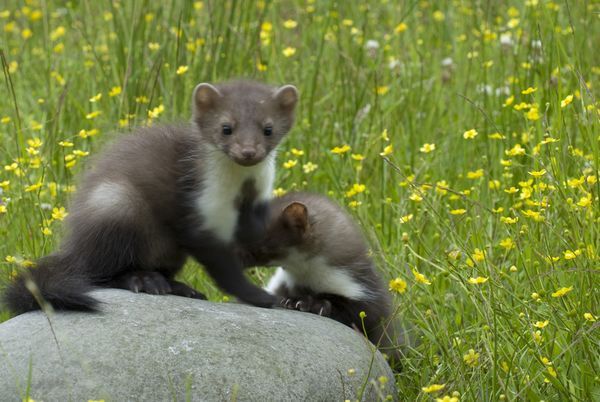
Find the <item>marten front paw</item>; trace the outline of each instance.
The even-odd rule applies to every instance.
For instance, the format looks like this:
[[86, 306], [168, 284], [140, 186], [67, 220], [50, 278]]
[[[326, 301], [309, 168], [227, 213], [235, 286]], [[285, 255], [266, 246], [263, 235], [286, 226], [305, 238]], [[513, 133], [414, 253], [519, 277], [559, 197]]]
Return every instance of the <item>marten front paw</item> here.
[[295, 298], [289, 298], [283, 299], [281, 304], [283, 308], [305, 312], [309, 312], [315, 314], [327, 317], [331, 316], [332, 309], [332, 305], [330, 301], [326, 299], [315, 298], [310, 295], [309, 295], [299, 297]]
[[181, 282], [170, 280], [169, 283], [171, 287], [171, 294], [184, 297], [198, 299], [203, 300], [207, 300], [205, 295], [197, 291], [191, 287]]
[[163, 275], [157, 272], [151, 271], [135, 271], [131, 272], [128, 272], [112, 280], [110, 286], [129, 290], [136, 293], [143, 292], [158, 295], [163, 295], [171, 293], [172, 289], [169, 283]]

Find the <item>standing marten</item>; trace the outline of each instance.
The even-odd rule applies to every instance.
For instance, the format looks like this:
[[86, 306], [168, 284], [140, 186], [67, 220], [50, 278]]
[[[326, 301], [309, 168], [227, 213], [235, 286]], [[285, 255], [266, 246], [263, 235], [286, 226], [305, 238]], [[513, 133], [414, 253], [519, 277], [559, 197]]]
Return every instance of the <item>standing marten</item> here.
[[[198, 292], [173, 278], [190, 255], [203, 265], [221, 289], [247, 303], [266, 308], [279, 303], [277, 297], [250, 283], [243, 274], [242, 263], [233, 251], [236, 242], [261, 237], [275, 174], [275, 149], [292, 126], [298, 94], [291, 84], [276, 88], [255, 82], [237, 81], [215, 85], [204, 83], [197, 86], [193, 95], [193, 120], [189, 125], [142, 128], [120, 139], [104, 151], [84, 177], [70, 208], [66, 224], [68, 232], [59, 251], [38, 261], [36, 268], [22, 272], [7, 288], [4, 299], [10, 310], [19, 313], [40, 308], [40, 303], [47, 302], [57, 309], [93, 310], [98, 302], [86, 293], [95, 287], [114, 287], [155, 294], [172, 294], [189, 297], [205, 298]], [[240, 214], [240, 193], [243, 186], [250, 186], [256, 190], [256, 197], [245, 204], [244, 214]]]

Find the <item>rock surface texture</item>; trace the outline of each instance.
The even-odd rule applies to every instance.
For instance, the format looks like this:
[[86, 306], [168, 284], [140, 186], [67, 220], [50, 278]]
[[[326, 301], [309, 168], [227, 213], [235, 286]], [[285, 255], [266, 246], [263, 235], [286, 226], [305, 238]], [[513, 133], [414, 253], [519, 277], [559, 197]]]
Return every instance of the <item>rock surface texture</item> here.
[[[362, 400], [379, 400], [389, 394], [395, 395], [392, 372], [380, 354], [358, 333], [332, 320], [309, 314], [292, 311], [263, 309], [237, 304], [220, 304], [172, 296], [155, 296], [118, 290], [100, 290], [93, 295], [103, 301], [102, 313], [56, 312], [48, 316], [41, 312], [27, 313], [0, 324], [0, 401], [21, 400], [28, 396], [34, 400], [53, 401], [73, 400], [138, 401], [190, 400], [195, 401], [332, 401], [359, 398], [363, 387]], [[390, 379], [384, 386], [377, 380], [381, 375]]]

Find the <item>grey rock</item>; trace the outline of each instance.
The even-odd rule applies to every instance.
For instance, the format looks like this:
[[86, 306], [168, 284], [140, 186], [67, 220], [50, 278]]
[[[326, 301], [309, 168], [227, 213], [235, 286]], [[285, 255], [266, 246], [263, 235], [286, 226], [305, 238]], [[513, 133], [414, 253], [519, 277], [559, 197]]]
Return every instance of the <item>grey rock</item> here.
[[[388, 395], [396, 395], [393, 374], [384, 359], [364, 337], [346, 326], [329, 319], [301, 312], [265, 309], [230, 303], [214, 303], [172, 296], [155, 296], [119, 290], [100, 290], [93, 295], [104, 302], [101, 313], [54, 312], [48, 315], [41, 312], [27, 313], [0, 324], [0, 401], [21, 400], [27, 396], [38, 401], [82, 401], [103, 399], [107, 401], [231, 401], [342, 401], [361, 397], [365, 400], [378, 400]], [[383, 386], [379, 379], [383, 375], [389, 380]]]

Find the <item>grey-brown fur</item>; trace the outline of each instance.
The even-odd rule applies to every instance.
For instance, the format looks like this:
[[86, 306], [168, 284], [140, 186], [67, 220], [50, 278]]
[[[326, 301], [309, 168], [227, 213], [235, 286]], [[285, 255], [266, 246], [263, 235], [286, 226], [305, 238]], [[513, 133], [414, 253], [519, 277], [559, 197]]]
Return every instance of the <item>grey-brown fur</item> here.
[[[215, 235], [221, 228], [207, 228], [211, 216], [201, 214], [202, 198], [209, 187], [215, 192], [232, 184], [218, 181], [219, 171], [210, 170], [223, 165], [235, 175], [267, 169], [266, 160], [292, 126], [297, 95], [296, 89], [291, 86], [276, 88], [255, 82], [238, 81], [219, 85], [201, 84], [194, 90], [193, 124], [143, 128], [116, 141], [99, 156], [85, 175], [74, 199], [66, 222], [67, 234], [61, 247], [56, 253], [39, 261], [37, 268], [25, 272], [7, 287], [4, 300], [13, 312], [19, 313], [39, 308], [39, 302], [44, 299], [56, 308], [90, 310], [95, 308], [95, 301], [85, 294], [95, 286], [119, 287], [158, 294], [171, 293], [189, 297], [204, 298], [201, 294], [173, 278], [190, 255], [202, 264], [223, 290], [248, 303], [268, 307], [278, 302], [276, 297], [251, 284], [243, 275], [241, 262], [232, 251], [237, 240], [263, 236], [261, 223], [265, 218], [265, 199], [253, 198], [244, 219], [239, 219], [233, 238]], [[243, 187], [265, 180], [262, 196], [270, 192], [270, 178], [255, 177], [251, 173]], [[237, 208], [232, 200], [223, 200], [223, 208]]]
[[[343, 209], [327, 197], [316, 194], [295, 192], [273, 199], [270, 205], [270, 216], [266, 237], [262, 242], [242, 251], [246, 265], [281, 265], [284, 279], [280, 284], [276, 273], [269, 286], [270, 291], [284, 298], [285, 307], [327, 316], [362, 331], [363, 325], [360, 315], [361, 310], [365, 312], [364, 327], [367, 337], [396, 362], [401, 356], [400, 348], [406, 346], [406, 341], [398, 319], [393, 316], [391, 296], [384, 285], [369, 254], [367, 243], [359, 227]], [[320, 277], [321, 266], [298, 268], [298, 264], [308, 264], [324, 260], [327, 268], [346, 273], [352, 280], [339, 283], [347, 288], [330, 288], [325, 292], [321, 289], [328, 289], [326, 284], [311, 280], [310, 276]], [[351, 288], [356, 287], [365, 291], [352, 296]]]

